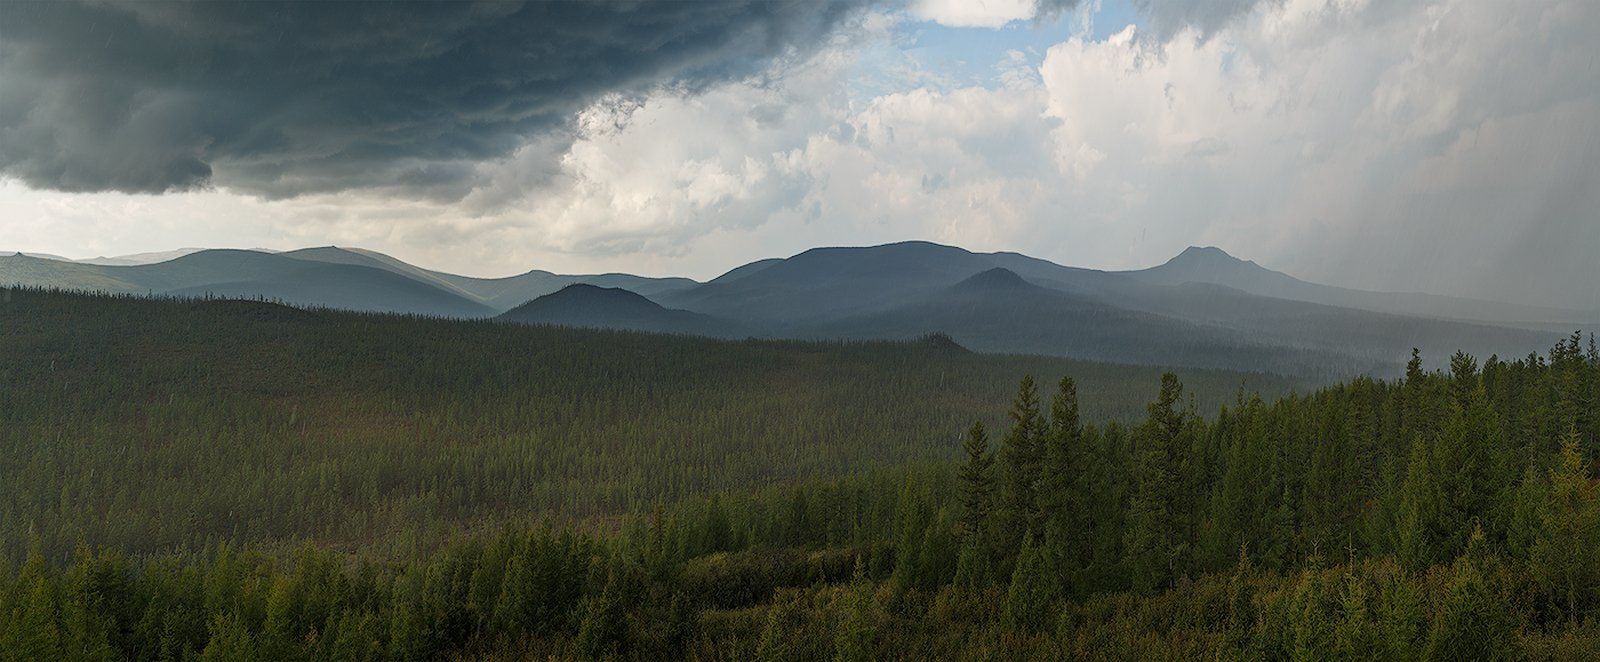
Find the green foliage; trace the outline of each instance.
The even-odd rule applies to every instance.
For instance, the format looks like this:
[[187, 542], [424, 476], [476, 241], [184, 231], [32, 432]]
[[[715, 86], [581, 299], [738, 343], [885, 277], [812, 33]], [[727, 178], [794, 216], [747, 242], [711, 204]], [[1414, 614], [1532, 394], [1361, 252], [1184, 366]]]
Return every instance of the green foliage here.
[[[1022, 384], [998, 461], [975, 425], [954, 461], [956, 421], [982, 420], [1002, 408], [1003, 390], [942, 391], [916, 348], [730, 343], [711, 349], [676, 339], [618, 334], [604, 342], [639, 352], [601, 365], [620, 386], [609, 392], [575, 363], [565, 366], [600, 398], [518, 403], [472, 385], [478, 377], [527, 398], [572, 396], [565, 388], [467, 368], [438, 391], [484, 398], [428, 402], [417, 364], [370, 382], [299, 363], [300, 375], [337, 398], [320, 410], [293, 386], [235, 365], [227, 375], [255, 375], [271, 385], [228, 385], [192, 358], [105, 365], [25, 329], [0, 341], [62, 358], [54, 378], [44, 361], [0, 357], [0, 371], [34, 401], [0, 394], [8, 454], [0, 511], [12, 547], [33, 552], [0, 557], [0, 659], [654, 659], [1504, 659], [1591, 659], [1600, 648], [1600, 494], [1590, 457], [1600, 419], [1587, 410], [1600, 359], [1565, 340], [1549, 358], [1456, 360], [1450, 374], [1414, 371], [1399, 382], [1366, 379], [1271, 400], [1242, 392], [1204, 418], [1175, 375], [1162, 377], [1141, 420], [1127, 426], [1077, 410], [1080, 379], [1062, 380], [1045, 413], [1030, 382]], [[685, 375], [691, 361], [643, 370], [652, 349], [775, 361], [813, 387], [838, 377], [853, 397], [875, 397], [872, 380], [910, 380], [884, 389], [938, 422], [945, 449], [890, 462], [901, 441], [863, 452], [882, 463], [820, 471], [850, 452], [809, 435], [823, 429], [860, 442], [847, 423], [866, 406], [811, 399], [799, 410], [827, 420], [745, 419], [750, 456], [682, 462], [646, 423], [697, 435], [727, 432], [726, 422], [667, 419], [724, 396], [727, 416], [767, 413]], [[55, 552], [61, 532], [23, 522], [71, 522], [66, 506], [133, 512], [177, 497], [177, 488], [102, 480], [174, 461], [155, 441], [174, 431], [224, 442], [246, 467], [181, 486], [213, 485], [183, 505], [238, 504], [216, 486], [256, 471], [284, 477], [269, 490], [303, 517], [359, 502], [346, 519], [259, 520], [246, 536], [210, 533], [163, 551], [105, 545], [196, 513], [186, 509], [65, 530], [97, 532], [69, 554]], [[555, 446], [488, 442], [492, 430], [552, 430], [530, 422], [556, 410], [576, 416], [551, 425], [599, 446], [528, 456], [541, 472], [521, 501], [482, 483], [450, 498], [466, 504], [506, 501], [476, 513], [493, 527], [451, 528], [448, 508], [396, 527], [376, 510], [422, 497], [394, 486], [448, 465], [479, 481], [518, 474], [410, 458], [404, 472], [375, 459], [383, 441], [402, 455], [444, 438], [474, 460], [473, 444], [544, 451]], [[412, 349], [431, 347], [430, 334], [491, 346], [503, 340], [584, 343], [582, 333], [337, 315], [338, 327], [382, 346], [372, 330], [410, 329]], [[611, 507], [588, 486], [556, 478], [657, 460], [653, 473]], [[578, 422], [633, 421], [608, 430], [651, 438], [643, 458], [623, 458]], [[392, 429], [317, 437], [308, 432], [353, 411]], [[361, 351], [330, 334], [303, 345], [297, 321], [272, 340], [303, 351]], [[411, 538], [405, 545], [350, 544], [344, 522], [365, 519], [369, 528]], [[375, 462], [373, 490], [343, 497], [345, 462]], [[553, 498], [540, 479], [570, 486], [548, 524], [515, 518], [540, 511], [526, 502]], [[647, 384], [658, 368], [699, 395], [679, 401]], [[374, 444], [356, 456], [309, 450], [309, 440]], [[296, 412], [292, 424], [269, 416], [273, 396]], [[108, 377], [132, 395], [114, 397], [86, 377]], [[94, 300], [24, 293], [50, 305]], [[240, 334], [262, 328], [199, 317]], [[35, 477], [70, 465], [91, 475]], [[724, 485], [705, 477], [723, 470], [744, 477]], [[430, 495], [457, 489], [436, 473]], [[165, 371], [190, 370], [198, 387]], [[250, 361], [213, 352], [207, 361]]]
[[[994, 423], [1024, 372], [1073, 373], [1086, 388], [1082, 414], [1089, 420], [1132, 420], [1153, 392], [1156, 369], [1033, 357], [980, 355], [935, 341], [845, 343], [711, 339], [294, 309], [262, 302], [153, 300], [9, 289], [0, 309], [0, 522], [0, 556], [18, 563], [35, 540], [50, 561], [65, 561], [80, 543], [132, 554], [271, 542], [290, 550], [301, 541], [400, 558], [423, 556], [453, 536], [550, 519], [580, 526], [703, 495], [949, 460], [953, 430], [976, 419]], [[1281, 392], [1290, 382], [1271, 376], [1197, 370], [1184, 373], [1217, 402], [1243, 379], [1268, 392]], [[726, 549], [742, 534], [711, 524], [702, 533]]]
[[1002, 548], [1013, 549], [1022, 538], [1039, 533], [1042, 516], [1039, 494], [1043, 455], [1043, 435], [1045, 431], [1045, 422], [1039, 407], [1038, 390], [1031, 375], [1025, 375], [1019, 385], [1008, 415], [1012, 422], [1011, 428], [1003, 439], [1000, 451], [1000, 462], [1002, 470], [997, 532]]
[[844, 612], [835, 634], [833, 659], [837, 662], [865, 662], [875, 659], [873, 652], [873, 641], [876, 633], [875, 626], [877, 608], [872, 585], [867, 579], [863, 565], [858, 558], [855, 571], [848, 590]]
[[1594, 613], [1600, 605], [1600, 487], [1591, 476], [1581, 455], [1576, 432], [1570, 432], [1564, 438], [1558, 463], [1550, 470], [1548, 494], [1539, 512], [1540, 524], [1536, 540], [1530, 551], [1530, 569], [1541, 590], [1551, 597], [1558, 612], [1572, 623]]
[[1048, 574], [1044, 556], [1030, 534], [1024, 541], [1018, 556], [1002, 608], [1001, 621], [1006, 628], [1024, 633], [1035, 633], [1045, 624], [1055, 597], [1052, 588], [1055, 581]]
[[994, 460], [988, 449], [987, 435], [982, 421], [974, 422], [963, 441], [964, 462], [958, 470], [958, 477], [961, 483], [961, 531], [964, 537], [976, 540], [984, 539], [989, 529], [989, 521], [993, 510], [994, 488], [993, 468]]

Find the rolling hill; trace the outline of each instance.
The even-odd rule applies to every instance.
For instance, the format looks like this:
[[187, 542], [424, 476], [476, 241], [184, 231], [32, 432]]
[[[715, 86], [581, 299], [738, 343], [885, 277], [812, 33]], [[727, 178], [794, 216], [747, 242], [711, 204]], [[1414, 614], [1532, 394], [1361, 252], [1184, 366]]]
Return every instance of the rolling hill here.
[[316, 264], [251, 280], [207, 284], [166, 290], [167, 294], [182, 297], [244, 299], [262, 299], [306, 307], [331, 308], [363, 312], [379, 312], [461, 318], [492, 316], [494, 311], [486, 306], [426, 283], [406, 278], [381, 270], [352, 265]]
[[1307, 282], [1212, 248], [1190, 248], [1159, 267], [1119, 272], [1070, 267], [1013, 252], [983, 253], [928, 242], [910, 241], [867, 247], [825, 247], [741, 265], [708, 282], [617, 274], [565, 275], [536, 269], [507, 278], [478, 278], [425, 269], [374, 251], [329, 246], [278, 253], [235, 250], [203, 250], [153, 264], [109, 265], [16, 255], [0, 256], [0, 284], [120, 293], [270, 299], [298, 305], [472, 318], [498, 316], [519, 322], [734, 337], [805, 338], [906, 338], [941, 332], [980, 351], [1033, 353], [1150, 364], [1226, 367], [1340, 376], [1363, 372], [1395, 372], [1412, 347], [1421, 348], [1430, 365], [1439, 367], [1456, 348], [1480, 355], [1521, 356], [1547, 347], [1574, 328], [1594, 328], [1600, 314], [1409, 293], [1366, 292]]
[[741, 325], [698, 313], [665, 308], [641, 295], [627, 290], [579, 283], [567, 286], [556, 292], [539, 297], [498, 316], [500, 320], [528, 324], [539, 324], [583, 328], [601, 328], [720, 337], [740, 336]]
[[299, 306], [329, 307], [360, 311], [460, 317], [485, 317], [497, 312], [491, 308], [438, 286], [376, 267], [357, 264], [334, 264], [295, 258], [289, 255], [243, 250], [219, 249], [199, 251], [159, 263], [127, 266], [54, 261], [22, 256], [0, 257], [0, 284], [131, 294], [276, 300]]

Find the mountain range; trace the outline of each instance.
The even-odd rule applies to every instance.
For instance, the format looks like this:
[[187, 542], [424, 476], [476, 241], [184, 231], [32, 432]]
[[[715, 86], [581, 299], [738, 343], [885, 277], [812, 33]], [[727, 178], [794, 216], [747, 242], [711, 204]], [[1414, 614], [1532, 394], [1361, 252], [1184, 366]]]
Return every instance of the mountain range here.
[[820, 339], [908, 338], [940, 333], [975, 351], [1055, 355], [1128, 363], [1244, 369], [1321, 376], [1394, 372], [1412, 347], [1420, 347], [1435, 366], [1458, 348], [1480, 356], [1515, 355], [1546, 349], [1563, 333], [1596, 326], [1600, 313], [1423, 294], [1362, 291], [1307, 282], [1209, 247], [1193, 247], [1161, 265], [1136, 271], [1106, 271], [1065, 266], [1013, 252], [978, 253], [951, 246], [915, 241], [867, 247], [828, 247], [742, 265], [708, 282], [621, 274], [565, 275], [536, 270], [505, 278], [478, 278], [425, 269], [386, 255], [357, 248], [322, 247], [288, 251], [201, 249], [75, 261], [55, 256], [17, 253], [0, 256], [0, 284], [198, 298], [265, 299], [299, 306], [545, 324], [726, 337], [778, 337]]

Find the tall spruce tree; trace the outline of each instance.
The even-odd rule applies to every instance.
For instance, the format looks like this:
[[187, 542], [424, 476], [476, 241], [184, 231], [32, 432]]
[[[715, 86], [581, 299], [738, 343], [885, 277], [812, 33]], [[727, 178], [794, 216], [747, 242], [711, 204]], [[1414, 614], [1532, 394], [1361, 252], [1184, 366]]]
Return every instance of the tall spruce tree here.
[[993, 472], [994, 458], [990, 453], [986, 431], [982, 422], [978, 421], [973, 424], [963, 439], [963, 451], [966, 459], [957, 471], [962, 509], [959, 521], [962, 535], [969, 538], [980, 538], [987, 532], [994, 504], [994, 479]]
[[1040, 530], [1041, 514], [1038, 496], [1038, 485], [1042, 467], [1042, 439], [1045, 425], [1040, 411], [1037, 388], [1031, 376], [1024, 376], [1019, 385], [1018, 392], [1009, 413], [1013, 425], [1003, 440], [1000, 456], [1003, 472], [997, 537], [1001, 544], [1001, 549], [1016, 549], [1019, 542], [1030, 533], [1036, 533]]
[[1044, 520], [1045, 555], [1054, 574], [1061, 581], [1061, 588], [1070, 592], [1079, 583], [1077, 575], [1092, 562], [1092, 539], [1097, 533], [1093, 520], [1093, 482], [1102, 472], [1094, 464], [1094, 450], [1085, 442], [1075, 382], [1071, 377], [1063, 377], [1051, 405], [1051, 415], [1044, 441], [1040, 499]]
[[1141, 590], [1150, 590], [1167, 584], [1178, 573], [1187, 549], [1178, 492], [1181, 481], [1181, 457], [1178, 451], [1186, 424], [1185, 413], [1178, 406], [1183, 389], [1174, 374], [1164, 373], [1157, 401], [1149, 405], [1147, 419], [1135, 433], [1134, 478], [1136, 483], [1129, 507], [1129, 519], [1125, 543], [1134, 585]]
[[1576, 622], [1600, 606], [1600, 488], [1590, 476], [1582, 456], [1576, 431], [1570, 431], [1563, 439], [1559, 463], [1550, 470], [1548, 494], [1541, 510], [1539, 532], [1530, 552], [1530, 571], [1540, 587], [1550, 598], [1556, 611], [1569, 622]]
[[1009, 629], [1025, 633], [1038, 632], [1046, 622], [1054, 598], [1053, 581], [1047, 574], [1046, 562], [1039, 546], [1034, 544], [1032, 533], [1024, 538], [1002, 607], [1001, 622]]

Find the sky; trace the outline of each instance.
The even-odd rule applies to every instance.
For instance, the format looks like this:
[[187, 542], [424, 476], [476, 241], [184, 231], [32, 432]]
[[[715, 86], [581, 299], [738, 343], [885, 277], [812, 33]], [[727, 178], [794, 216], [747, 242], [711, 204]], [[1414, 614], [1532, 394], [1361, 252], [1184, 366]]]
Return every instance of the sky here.
[[826, 245], [867, 245], [920, 238], [982, 251], [1012, 250], [1074, 266], [1114, 269], [1154, 266], [1192, 245], [1210, 245], [1309, 280], [1366, 289], [1421, 291], [1600, 310], [1600, 48], [1600, 4], [1591, 0], [1210, 0], [708, 0], [704, 2], [145, 2], [0, 2], [0, 248], [87, 258], [194, 246], [285, 249], [318, 245], [364, 246], [434, 269], [497, 277], [534, 269], [711, 277], [745, 262]]

